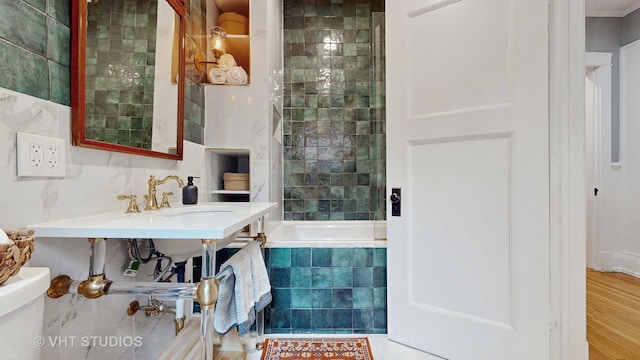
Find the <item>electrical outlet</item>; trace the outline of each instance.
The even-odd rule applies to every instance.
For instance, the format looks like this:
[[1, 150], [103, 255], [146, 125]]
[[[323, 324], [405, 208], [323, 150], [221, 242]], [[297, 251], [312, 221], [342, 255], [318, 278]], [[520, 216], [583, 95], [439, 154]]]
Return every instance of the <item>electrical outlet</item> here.
[[47, 145], [47, 150], [45, 155], [48, 159], [46, 165], [50, 168], [59, 168], [59, 147], [55, 145]]
[[47, 177], [65, 177], [65, 143], [63, 139], [54, 138], [18, 132], [17, 135], [16, 148], [17, 146], [17, 170], [18, 176]]
[[29, 146], [29, 165], [32, 167], [43, 167], [44, 157], [43, 151], [42, 144], [34, 143], [30, 143]]

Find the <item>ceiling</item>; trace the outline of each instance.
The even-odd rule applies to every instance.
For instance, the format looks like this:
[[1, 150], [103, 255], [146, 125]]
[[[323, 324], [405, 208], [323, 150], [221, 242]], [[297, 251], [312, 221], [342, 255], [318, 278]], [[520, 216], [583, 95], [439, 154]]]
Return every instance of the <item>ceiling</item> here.
[[591, 17], [623, 17], [640, 7], [640, 0], [585, 0], [585, 4], [586, 16]]

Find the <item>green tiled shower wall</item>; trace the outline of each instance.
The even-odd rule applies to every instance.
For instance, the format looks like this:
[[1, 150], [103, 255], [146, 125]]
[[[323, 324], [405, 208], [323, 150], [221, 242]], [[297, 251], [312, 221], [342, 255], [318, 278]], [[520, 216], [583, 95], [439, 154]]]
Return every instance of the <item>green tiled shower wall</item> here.
[[206, 76], [205, 72], [197, 70], [194, 65], [194, 60], [193, 56], [196, 50], [206, 54], [206, 2], [200, 1], [186, 0], [187, 15], [185, 45], [186, 58], [185, 71], [186, 75], [185, 90], [185, 108], [184, 139], [199, 144], [204, 144], [205, 108], [205, 89]]
[[384, 70], [384, 0], [284, 0], [284, 133], [283, 137], [284, 175], [284, 220], [374, 220], [385, 219], [385, 113]]
[[87, 2], [87, 36], [85, 101], [86, 105], [86, 126], [87, 138], [117, 144], [147, 149], [151, 149], [154, 92], [156, 32], [158, 0], [116, 0], [116, 1]]
[[0, 0], [0, 13], [2, 17], [0, 24], [0, 87], [12, 90], [65, 105], [70, 105], [70, 0]]
[[[265, 310], [265, 333], [319, 334], [324, 333], [340, 334], [365, 333], [387, 333], [386, 278], [386, 248], [265, 248], [265, 260], [272, 288], [272, 302]], [[239, 249], [235, 248], [225, 248], [217, 252], [216, 260], [218, 267]]]

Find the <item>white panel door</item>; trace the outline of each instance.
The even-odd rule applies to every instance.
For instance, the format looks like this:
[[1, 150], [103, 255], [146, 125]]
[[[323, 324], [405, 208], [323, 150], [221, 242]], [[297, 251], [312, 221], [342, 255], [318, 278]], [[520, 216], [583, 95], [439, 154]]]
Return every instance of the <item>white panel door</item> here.
[[448, 359], [463, 360], [541, 360], [550, 357], [549, 237], [548, 28], [547, 2], [526, 0], [409, 0], [387, 3], [387, 74], [388, 192], [401, 187], [401, 216], [392, 216], [388, 208], [388, 331], [390, 339]]

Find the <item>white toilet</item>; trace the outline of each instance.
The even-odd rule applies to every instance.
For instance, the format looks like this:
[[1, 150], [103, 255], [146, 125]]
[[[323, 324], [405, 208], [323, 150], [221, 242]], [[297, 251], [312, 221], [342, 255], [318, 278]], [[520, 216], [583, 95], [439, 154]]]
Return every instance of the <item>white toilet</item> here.
[[40, 267], [23, 267], [19, 272], [2, 285], [0, 285], [0, 359], [39, 359], [41, 348], [47, 340], [42, 337], [43, 330], [44, 296], [49, 286], [50, 278], [49, 269]]

